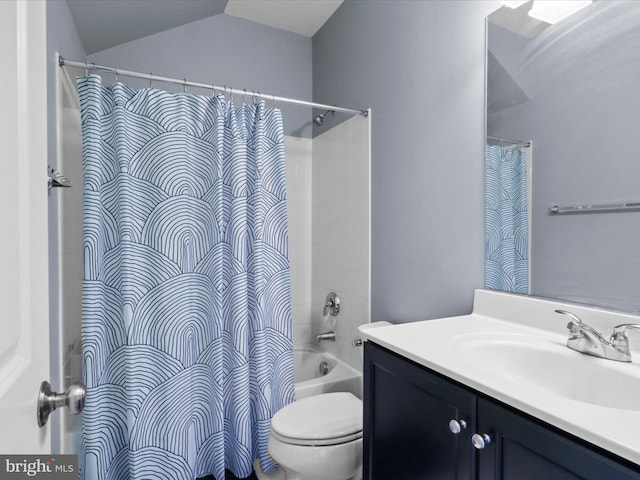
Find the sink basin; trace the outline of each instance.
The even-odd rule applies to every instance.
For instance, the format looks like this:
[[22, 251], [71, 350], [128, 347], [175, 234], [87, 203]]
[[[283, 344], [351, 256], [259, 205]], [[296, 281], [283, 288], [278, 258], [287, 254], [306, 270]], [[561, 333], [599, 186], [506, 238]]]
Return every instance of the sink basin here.
[[451, 340], [450, 347], [476, 368], [483, 370], [506, 381], [529, 385], [566, 399], [609, 408], [640, 411], [640, 370], [637, 364], [623, 363], [602, 359], [579, 353], [567, 348], [560, 340], [553, 340], [540, 336], [521, 334], [488, 334], [476, 333], [460, 335]]

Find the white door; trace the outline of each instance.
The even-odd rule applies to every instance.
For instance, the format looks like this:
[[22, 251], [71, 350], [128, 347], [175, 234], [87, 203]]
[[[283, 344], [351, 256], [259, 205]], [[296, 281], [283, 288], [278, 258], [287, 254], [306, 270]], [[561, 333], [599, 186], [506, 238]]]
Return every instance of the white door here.
[[42, 454], [50, 453], [50, 427], [38, 428], [36, 418], [36, 398], [41, 382], [49, 378], [48, 263], [47, 246], [48, 236], [47, 213], [46, 56], [46, 21], [44, 0], [0, 0], [0, 180], [0, 337], [0, 453]]

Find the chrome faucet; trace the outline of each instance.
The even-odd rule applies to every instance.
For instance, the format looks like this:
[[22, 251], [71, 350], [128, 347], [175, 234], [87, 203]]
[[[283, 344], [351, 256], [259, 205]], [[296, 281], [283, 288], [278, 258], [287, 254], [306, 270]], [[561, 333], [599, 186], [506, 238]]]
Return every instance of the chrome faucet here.
[[569, 332], [569, 337], [567, 341], [567, 347], [582, 353], [602, 358], [618, 361], [627, 362], [631, 362], [631, 355], [629, 349], [629, 343], [625, 331], [628, 328], [640, 328], [640, 325], [628, 324], [620, 325], [614, 328], [614, 332], [608, 341], [599, 332], [589, 325], [583, 322], [579, 317], [572, 313], [564, 310], [555, 310], [556, 313], [567, 315], [572, 319], [567, 325]]
[[327, 332], [316, 335], [315, 340], [316, 343], [319, 343], [324, 340], [335, 341], [335, 333], [334, 331], [331, 331]]

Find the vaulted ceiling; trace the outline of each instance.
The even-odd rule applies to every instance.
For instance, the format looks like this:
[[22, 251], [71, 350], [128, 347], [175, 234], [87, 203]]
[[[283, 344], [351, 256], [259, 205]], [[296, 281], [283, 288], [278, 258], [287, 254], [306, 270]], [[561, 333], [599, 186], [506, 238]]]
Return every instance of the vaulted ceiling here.
[[339, 7], [343, 0], [67, 0], [73, 18], [87, 55], [207, 17], [224, 13], [311, 37]]

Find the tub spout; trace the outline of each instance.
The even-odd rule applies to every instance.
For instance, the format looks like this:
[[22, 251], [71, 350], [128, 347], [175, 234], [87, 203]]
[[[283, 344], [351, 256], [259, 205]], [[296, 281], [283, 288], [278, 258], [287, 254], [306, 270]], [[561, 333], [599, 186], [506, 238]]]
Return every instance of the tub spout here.
[[316, 335], [315, 340], [316, 343], [320, 343], [321, 341], [326, 340], [335, 341], [335, 333], [334, 331], [330, 331], [328, 332], [327, 332]]

